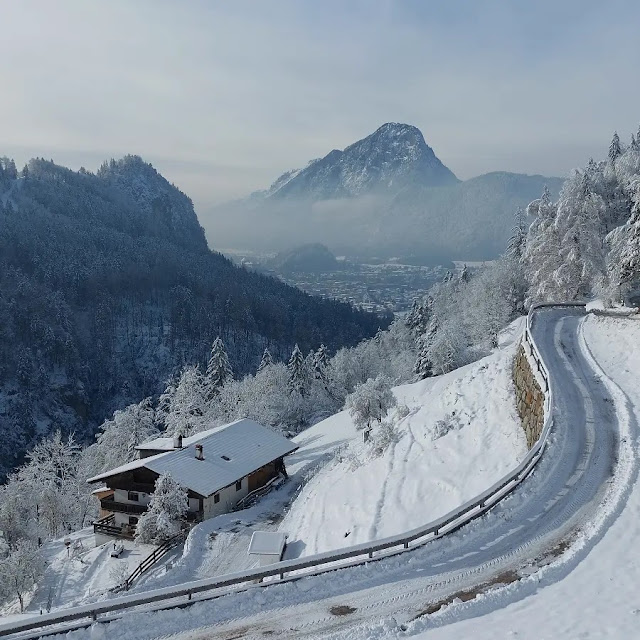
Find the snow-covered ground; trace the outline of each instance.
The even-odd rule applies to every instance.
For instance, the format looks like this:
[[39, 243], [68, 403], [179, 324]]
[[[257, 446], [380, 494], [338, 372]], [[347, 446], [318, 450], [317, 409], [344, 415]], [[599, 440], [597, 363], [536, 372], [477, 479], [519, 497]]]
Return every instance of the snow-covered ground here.
[[[404, 637], [423, 630], [417, 637], [432, 640], [453, 640], [473, 636], [475, 640], [510, 638], [538, 640], [561, 638], [578, 638], [623, 640], [640, 637], [640, 551], [640, 487], [638, 483], [640, 406], [640, 317], [621, 319], [589, 315], [584, 322], [582, 332], [586, 345], [605, 375], [617, 386], [628, 411], [629, 427], [633, 439], [632, 482], [620, 515], [586, 557], [564, 579], [540, 588], [522, 601], [514, 597], [513, 604], [483, 616], [481, 611], [494, 608], [491, 595], [481, 596], [477, 602], [454, 605], [427, 620], [416, 621], [405, 633], [392, 624], [385, 636]], [[454, 622], [458, 617], [479, 616], [438, 628], [430, 628], [444, 621]], [[375, 633], [373, 627], [366, 632]], [[513, 587], [515, 597], [518, 589]]]
[[118, 558], [111, 557], [112, 544], [106, 544], [96, 547], [92, 528], [87, 528], [67, 535], [70, 542], [68, 550], [63, 538], [50, 541], [43, 546], [43, 554], [47, 565], [44, 575], [25, 609], [25, 613], [20, 616], [18, 602], [10, 603], [2, 613], [2, 622], [7, 622], [12, 617], [18, 618], [38, 614], [43, 611], [72, 607], [106, 597], [110, 589], [118, 584], [144, 559], [153, 551], [154, 545], [140, 544], [129, 541], [122, 541], [124, 549]]
[[[168, 554], [133, 586], [134, 593], [251, 568], [257, 561], [246, 553], [253, 530], [282, 530], [290, 536], [286, 559], [365, 541], [409, 529], [441, 515], [492, 484], [517, 463], [525, 453], [525, 442], [515, 414], [510, 369], [514, 338], [521, 332], [521, 320], [510, 326], [501, 337], [502, 349], [489, 357], [447, 375], [396, 388], [394, 392], [407, 415], [396, 419], [399, 439], [380, 457], [372, 454], [347, 412], [339, 412], [295, 437], [300, 447], [286, 462], [291, 479], [252, 508], [212, 519], [195, 527], [184, 544]], [[91, 529], [72, 535], [82, 545], [68, 557], [61, 539], [47, 544], [48, 570], [26, 613], [32, 615], [45, 608], [50, 597], [53, 610], [110, 598], [109, 589], [124, 577], [116, 572], [129, 572], [153, 549], [129, 543], [120, 561], [109, 557], [110, 545], [94, 548]]]
[[[282, 522], [280, 530], [288, 534], [290, 545], [299, 552], [294, 555], [307, 555], [368, 541], [406, 531], [445, 514], [487, 488], [517, 465], [526, 453], [526, 443], [516, 412], [511, 370], [515, 346], [511, 345], [477, 362], [445, 375], [398, 387], [393, 391], [407, 415], [393, 411], [392, 416], [398, 439], [379, 456], [359, 437], [342, 449], [339, 456], [320, 470], [305, 487]], [[331, 424], [349, 430], [353, 429], [348, 412], [331, 417]]]
[[[611, 376], [633, 384], [638, 374], [638, 334], [636, 328], [613, 350], [610, 343], [619, 338], [607, 335], [609, 318], [589, 319], [584, 323], [579, 310], [552, 310], [538, 316], [533, 329], [551, 373], [555, 391], [554, 428], [548, 449], [533, 474], [513, 494], [482, 517], [458, 531], [404, 554], [330, 573], [261, 588], [256, 585], [238, 593], [187, 608], [151, 613], [131, 613], [107, 626], [69, 633], [68, 639], [88, 637], [155, 638], [173, 633], [183, 640], [217, 637], [261, 637], [273, 633], [288, 638], [396, 638], [412, 636], [450, 639], [470, 636], [483, 638], [634, 637], [637, 615], [635, 584], [640, 576], [632, 551], [638, 540], [637, 451], [637, 418], [628, 410], [632, 406], [620, 389], [604, 375], [589, 354], [589, 347]], [[638, 391], [634, 388], [632, 397], [638, 411]], [[620, 571], [628, 571], [631, 576], [620, 578]]]
[[[290, 480], [263, 498], [252, 508], [214, 518], [194, 527], [184, 544], [177, 547], [165, 556], [136, 582], [131, 591], [135, 593], [251, 568], [257, 565], [257, 560], [247, 553], [252, 532], [256, 530], [276, 530], [281, 521], [284, 510], [293, 500], [310, 475], [330, 459], [335, 450], [357, 437], [357, 432], [351, 421], [338, 414], [319, 423], [294, 438], [300, 449], [286, 459]], [[153, 546], [124, 541], [125, 549], [119, 559], [110, 557], [111, 542], [95, 548], [93, 530], [88, 528], [69, 535], [72, 543], [68, 554], [62, 538], [47, 543], [44, 548], [47, 565], [45, 574], [24, 613], [20, 615], [17, 601], [0, 612], [1, 623], [38, 614], [42, 611], [73, 607], [115, 597], [109, 590], [124, 579], [145, 558], [154, 550]], [[289, 548], [295, 551], [296, 544]]]

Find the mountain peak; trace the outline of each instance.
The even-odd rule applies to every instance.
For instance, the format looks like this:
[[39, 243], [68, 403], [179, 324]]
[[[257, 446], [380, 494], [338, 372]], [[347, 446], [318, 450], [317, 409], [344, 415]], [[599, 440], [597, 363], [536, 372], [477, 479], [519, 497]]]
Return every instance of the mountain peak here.
[[421, 132], [417, 127], [407, 124], [390, 122], [384, 124], [368, 136], [348, 146], [342, 151], [335, 149], [322, 158], [312, 161], [303, 169], [288, 172], [279, 177], [268, 191], [264, 192], [264, 197], [281, 199], [298, 198], [314, 201], [358, 196], [368, 194], [394, 194], [408, 186], [441, 186], [458, 182], [457, 178], [436, 156], [432, 149], [427, 145]]
[[136, 155], [128, 155], [118, 160], [112, 159], [101, 166], [96, 174], [98, 178], [123, 192], [135, 202], [140, 211], [148, 216], [158, 228], [163, 228], [167, 234], [182, 243], [204, 251], [208, 249], [203, 230], [199, 223], [191, 200], [173, 184], [169, 183], [152, 165]]

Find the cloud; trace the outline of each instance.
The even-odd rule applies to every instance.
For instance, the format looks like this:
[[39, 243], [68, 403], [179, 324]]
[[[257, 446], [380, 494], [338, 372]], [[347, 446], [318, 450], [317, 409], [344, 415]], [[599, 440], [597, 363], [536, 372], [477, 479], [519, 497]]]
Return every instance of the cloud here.
[[222, 3], [113, 0], [107, 3], [28, 1], [3, 6], [3, 37], [0, 41], [3, 138], [2, 152], [22, 161], [39, 154], [76, 167], [95, 168], [104, 157], [139, 153], [191, 196], [200, 209], [266, 186], [281, 173], [365, 136], [386, 121], [406, 121], [419, 127], [436, 153], [462, 179], [497, 169], [563, 175], [592, 156], [602, 156], [614, 128], [626, 137], [637, 127], [640, 87], [635, 79], [640, 52], [636, 29], [640, 16], [640, 6], [630, 1], [584, 1], [517, 3], [503, 1], [365, 2], [244, 2]]

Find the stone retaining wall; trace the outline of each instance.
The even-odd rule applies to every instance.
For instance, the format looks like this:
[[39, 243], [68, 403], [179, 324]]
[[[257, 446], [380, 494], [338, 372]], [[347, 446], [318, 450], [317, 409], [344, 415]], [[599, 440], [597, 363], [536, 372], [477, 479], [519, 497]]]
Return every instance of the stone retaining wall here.
[[517, 409], [526, 438], [529, 450], [540, 437], [544, 422], [544, 406], [545, 396], [532, 369], [524, 347], [521, 342], [514, 362], [513, 369], [513, 379], [515, 384]]

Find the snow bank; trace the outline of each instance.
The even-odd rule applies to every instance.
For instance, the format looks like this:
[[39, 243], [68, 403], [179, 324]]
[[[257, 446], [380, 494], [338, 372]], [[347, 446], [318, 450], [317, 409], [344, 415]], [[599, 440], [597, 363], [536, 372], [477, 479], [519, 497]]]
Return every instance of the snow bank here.
[[[280, 526], [280, 530], [289, 535], [289, 558], [316, 553], [399, 533], [439, 517], [484, 490], [518, 464], [526, 453], [526, 443], [516, 412], [511, 370], [515, 347], [514, 343], [489, 357], [445, 375], [396, 388], [394, 392], [401, 408], [392, 414], [398, 439], [382, 455], [376, 456], [359, 436], [347, 446], [307, 484]], [[343, 411], [330, 419], [334, 431], [354, 430], [349, 415]], [[322, 431], [323, 422], [315, 427]]]

